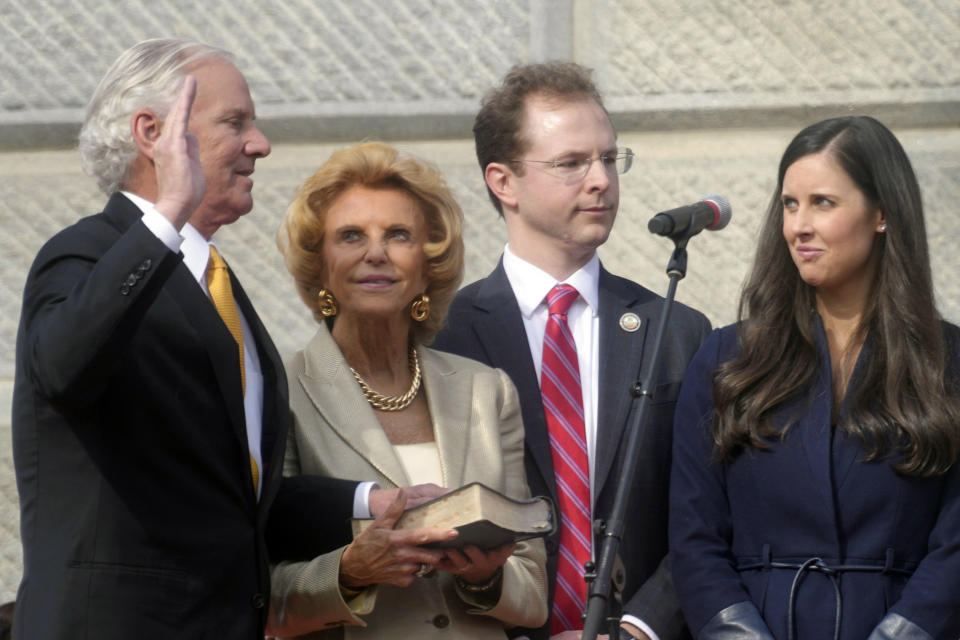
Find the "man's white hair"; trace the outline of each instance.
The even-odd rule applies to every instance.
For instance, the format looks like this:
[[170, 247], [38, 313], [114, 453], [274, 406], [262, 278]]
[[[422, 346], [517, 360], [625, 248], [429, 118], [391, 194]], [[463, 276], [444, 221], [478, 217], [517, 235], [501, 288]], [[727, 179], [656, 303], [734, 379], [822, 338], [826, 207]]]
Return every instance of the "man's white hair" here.
[[232, 61], [233, 57], [228, 51], [196, 41], [184, 39], [152, 39], [138, 43], [120, 55], [99, 83], [88, 105], [85, 119], [79, 135], [79, 151], [84, 172], [96, 178], [99, 187], [105, 194], [110, 195], [121, 189], [129, 177], [130, 166], [138, 153], [130, 128], [132, 114], [140, 108], [152, 109], [160, 118], [165, 117], [179, 93], [184, 77], [194, 64], [209, 57]]

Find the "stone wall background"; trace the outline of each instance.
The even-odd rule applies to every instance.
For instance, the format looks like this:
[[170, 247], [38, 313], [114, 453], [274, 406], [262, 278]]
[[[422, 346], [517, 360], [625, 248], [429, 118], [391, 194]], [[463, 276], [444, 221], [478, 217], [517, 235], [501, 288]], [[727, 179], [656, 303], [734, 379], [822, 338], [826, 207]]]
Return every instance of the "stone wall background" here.
[[295, 186], [339, 147], [363, 139], [384, 139], [443, 168], [466, 213], [467, 283], [484, 275], [494, 266], [504, 243], [503, 229], [487, 199], [473, 155], [470, 127], [481, 95], [515, 63], [569, 57], [593, 68], [623, 142], [639, 154], [633, 170], [622, 178], [622, 207], [614, 234], [600, 252], [606, 267], [662, 293], [666, 290], [665, 267], [673, 245], [646, 232], [646, 221], [658, 211], [695, 201], [706, 192], [726, 194], [735, 212], [729, 228], [692, 239], [687, 278], [680, 284], [678, 298], [705, 311], [716, 325], [732, 322], [740, 286], [752, 254], [758, 221], [770, 197], [779, 155], [796, 130], [823, 117], [851, 113], [875, 115], [896, 130], [913, 161], [923, 188], [939, 305], [946, 317], [960, 322], [956, 210], [960, 197], [960, 3], [954, 0], [396, 0], [387, 3], [365, 0], [5, 0], [0, 8], [0, 228], [0, 398], [0, 602], [13, 599], [21, 570], [17, 501], [10, 449], [10, 416], [15, 340], [23, 281], [34, 254], [46, 238], [81, 215], [97, 212], [105, 199], [80, 169], [74, 142], [87, 100], [105, 69], [124, 48], [147, 37], [180, 36], [197, 38], [234, 51], [250, 83], [264, 130], [275, 144], [271, 157], [257, 164], [254, 212], [217, 236], [282, 352], [289, 353], [304, 344], [314, 329], [275, 251], [273, 236]]

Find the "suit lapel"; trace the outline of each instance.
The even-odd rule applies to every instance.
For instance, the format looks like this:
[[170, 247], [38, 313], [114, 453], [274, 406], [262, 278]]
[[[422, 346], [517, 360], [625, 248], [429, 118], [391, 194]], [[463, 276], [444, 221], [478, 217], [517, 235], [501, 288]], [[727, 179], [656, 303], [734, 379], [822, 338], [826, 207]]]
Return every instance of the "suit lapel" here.
[[187, 322], [197, 334], [197, 338], [206, 348], [215, 377], [236, 437], [243, 451], [247, 451], [247, 441], [241, 378], [236, 343], [211, 302], [185, 265], [179, 264], [167, 283], [166, 291], [180, 308]]
[[[169, 296], [173, 304], [180, 309], [186, 326], [195, 333], [196, 340], [206, 348], [232, 429], [243, 452], [248, 450], [240, 372], [236, 343], [211, 302], [181, 259], [166, 283], [161, 296]], [[142, 217], [142, 212], [127, 198], [121, 194], [114, 194], [104, 209], [104, 214], [122, 233]], [[266, 334], [240, 284], [230, 271], [231, 281], [235, 297], [250, 325], [256, 326], [259, 333]], [[263, 341], [258, 335], [258, 349]], [[270, 353], [276, 354], [271, 345]]]
[[332, 430], [336, 432], [344, 442], [366, 460], [395, 486], [408, 486], [409, 480], [372, 408], [367, 401], [352, 375], [342, 354], [325, 325], [321, 325], [304, 352], [304, 372], [299, 375], [299, 382], [315, 408]]
[[[864, 449], [856, 438], [845, 434], [837, 434], [833, 440], [834, 453], [833, 460], [835, 465], [834, 474], [837, 489], [843, 485], [858, 457], [864, 455]], [[851, 390], [860, 382], [868, 365], [873, 345], [873, 333], [868, 333], [854, 367], [842, 405], [840, 415], [845, 418], [849, 414], [851, 401]]]
[[[649, 306], [638, 305], [636, 295], [617, 286], [612, 276], [601, 267], [599, 294], [600, 317], [599, 380], [595, 466], [594, 499], [597, 500], [617, 457], [617, 450], [623, 437], [632, 401], [631, 389], [632, 383], [640, 378], [640, 368], [644, 358], [644, 347], [651, 328], [659, 319], [647, 316], [651, 311], [660, 311]], [[620, 318], [627, 312], [636, 313], [640, 318], [639, 328], [633, 332], [627, 331], [620, 327]]]
[[464, 483], [463, 472], [466, 467], [468, 437], [472, 426], [469, 421], [472, 396], [471, 384], [462, 384], [459, 380], [461, 373], [447, 365], [431, 351], [420, 347], [419, 351], [423, 368], [423, 381], [443, 476], [443, 485], [452, 488], [461, 487]]
[[[825, 333], [818, 317], [815, 331], [819, 360], [819, 370], [808, 397], [803, 399], [803, 405], [797, 403], [794, 415], [799, 415], [798, 423], [790, 427], [799, 431], [810, 470], [818, 493], [823, 501], [830, 526], [836, 525], [833, 519], [834, 514], [833, 481], [831, 475], [831, 449], [832, 377]], [[788, 412], [784, 418], [789, 419]]]
[[473, 319], [473, 328], [490, 365], [505, 371], [513, 381], [520, 397], [522, 415], [525, 432], [525, 446], [552, 497], [557, 499], [549, 437], [541, 399], [539, 383], [530, 353], [530, 349], [519, 307], [503, 267], [502, 260], [497, 267], [483, 282], [474, 303], [478, 312]]
[[282, 413], [289, 411], [289, 404], [285, 378], [280, 357], [271, 339], [244, 290], [232, 271], [229, 270], [234, 297], [241, 312], [246, 320], [257, 348], [263, 380], [263, 414], [261, 418], [262, 431], [261, 440], [261, 453], [266, 467], [264, 475], [272, 468], [282, 464], [283, 447], [275, 447], [278, 437], [285, 437], [285, 433], [281, 434], [278, 430], [283, 423]]

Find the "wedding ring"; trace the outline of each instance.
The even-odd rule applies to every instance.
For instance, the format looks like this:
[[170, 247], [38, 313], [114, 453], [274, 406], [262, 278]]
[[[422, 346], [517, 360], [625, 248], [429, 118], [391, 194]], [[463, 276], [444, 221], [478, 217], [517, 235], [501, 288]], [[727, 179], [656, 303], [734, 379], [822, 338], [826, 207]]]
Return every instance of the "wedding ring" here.
[[426, 563], [420, 563], [418, 568], [414, 575], [416, 577], [423, 577], [428, 574], [432, 570], [432, 566]]

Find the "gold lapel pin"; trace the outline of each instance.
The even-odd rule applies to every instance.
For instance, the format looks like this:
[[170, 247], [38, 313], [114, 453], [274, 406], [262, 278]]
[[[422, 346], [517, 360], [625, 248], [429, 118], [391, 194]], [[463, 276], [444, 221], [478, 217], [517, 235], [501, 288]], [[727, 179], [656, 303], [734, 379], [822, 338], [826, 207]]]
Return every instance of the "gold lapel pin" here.
[[641, 327], [641, 319], [636, 313], [628, 312], [622, 315], [619, 320], [619, 325], [625, 332], [635, 332]]

